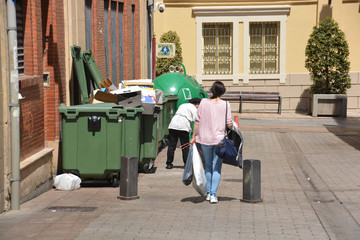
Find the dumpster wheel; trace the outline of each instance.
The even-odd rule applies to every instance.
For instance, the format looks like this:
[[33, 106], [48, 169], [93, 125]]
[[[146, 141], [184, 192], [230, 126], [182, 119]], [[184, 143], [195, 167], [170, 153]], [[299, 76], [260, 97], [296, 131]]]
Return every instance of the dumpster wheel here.
[[119, 175], [117, 174], [112, 174], [114, 175], [106, 180], [113, 186], [111, 187], [119, 187]]
[[156, 171], [156, 167], [154, 167], [154, 161], [150, 161], [149, 163], [145, 163], [143, 166], [143, 169], [145, 173], [154, 173]]
[[119, 182], [117, 177], [113, 177], [112, 182], [112, 186], [115, 187], [119, 187]]

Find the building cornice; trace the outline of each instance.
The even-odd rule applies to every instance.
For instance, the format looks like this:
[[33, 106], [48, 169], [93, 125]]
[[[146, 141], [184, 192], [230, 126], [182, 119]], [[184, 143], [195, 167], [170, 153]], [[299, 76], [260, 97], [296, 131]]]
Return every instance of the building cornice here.
[[[223, 1], [215, 0], [163, 0], [164, 4], [175, 4], [179, 5], [182, 4], [191, 5], [189, 4], [195, 5], [193, 4], [202, 5], [206, 4], [217, 5], [256, 5], [260, 4], [264, 5], [268, 4], [277, 5], [283, 5], [295, 3], [311, 3], [319, 1], [317, 0], [221, 0]], [[357, 0], [351, 0], [354, 1], [359, 1]], [[344, 1], [348, 1], [350, 0], [346, 0]]]
[[274, 5], [272, 6], [228, 6], [206, 7], [193, 7], [193, 13], [196, 17], [205, 16], [254, 16], [263, 15], [261, 16], [268, 15], [287, 15], [290, 11], [291, 5]]

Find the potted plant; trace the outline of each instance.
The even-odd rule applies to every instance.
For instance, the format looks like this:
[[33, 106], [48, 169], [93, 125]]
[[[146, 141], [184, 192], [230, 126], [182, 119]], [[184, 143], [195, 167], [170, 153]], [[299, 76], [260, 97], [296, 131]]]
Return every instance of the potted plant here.
[[311, 78], [313, 82], [309, 89], [313, 100], [311, 111], [313, 116], [321, 115], [342, 116], [346, 117], [347, 99], [346, 92], [351, 86], [350, 75], [349, 77], [350, 63], [348, 60], [349, 53], [349, 49], [344, 32], [340, 30], [337, 22], [330, 18], [328, 18], [320, 22], [319, 26], [315, 26], [306, 46], [306, 53], [305, 67], [309, 70]]

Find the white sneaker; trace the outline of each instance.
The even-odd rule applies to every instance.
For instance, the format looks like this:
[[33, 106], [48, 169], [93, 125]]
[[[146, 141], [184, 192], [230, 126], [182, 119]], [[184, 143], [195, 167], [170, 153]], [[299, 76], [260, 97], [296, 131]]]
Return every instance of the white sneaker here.
[[218, 199], [215, 195], [211, 195], [210, 198], [210, 203], [218, 203]]
[[210, 201], [210, 195], [211, 197], [210, 193], [207, 193], [206, 200], [206, 201]]

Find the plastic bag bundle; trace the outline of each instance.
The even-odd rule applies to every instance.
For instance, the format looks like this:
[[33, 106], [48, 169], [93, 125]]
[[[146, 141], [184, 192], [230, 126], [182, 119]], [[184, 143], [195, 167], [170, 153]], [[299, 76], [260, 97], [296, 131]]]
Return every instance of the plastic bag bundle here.
[[193, 179], [192, 184], [195, 189], [201, 196], [205, 196], [207, 194], [206, 189], [206, 182], [205, 173], [202, 162], [200, 154], [196, 146], [196, 144], [193, 144], [193, 159], [192, 157], [193, 163]]
[[190, 147], [186, 163], [182, 180], [185, 185], [187, 186], [191, 184], [193, 177], [193, 147], [191, 144]]
[[57, 175], [54, 179], [54, 187], [59, 190], [74, 190], [80, 188], [81, 180], [79, 177], [73, 174], [67, 173], [59, 175]]

